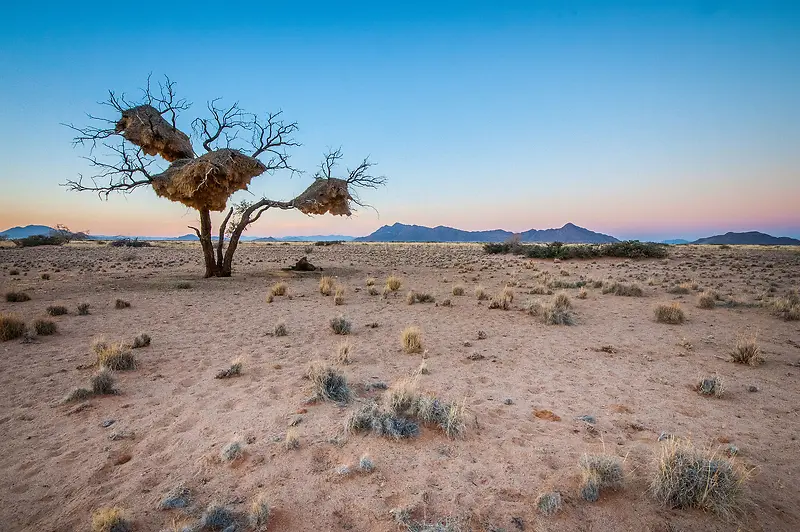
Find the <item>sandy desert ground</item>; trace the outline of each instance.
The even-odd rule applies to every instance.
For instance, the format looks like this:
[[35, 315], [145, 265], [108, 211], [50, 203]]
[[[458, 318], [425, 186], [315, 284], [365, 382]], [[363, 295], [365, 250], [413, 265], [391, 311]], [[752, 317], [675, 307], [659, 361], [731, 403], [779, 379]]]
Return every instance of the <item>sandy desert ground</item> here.
[[[59, 332], [28, 343], [15, 340], [0, 343], [0, 485], [1, 530], [88, 531], [93, 510], [116, 505], [128, 510], [138, 531], [159, 531], [185, 519], [196, 521], [212, 500], [244, 514], [254, 498], [262, 494], [273, 508], [269, 530], [399, 530], [391, 509], [408, 508], [416, 521], [454, 520], [466, 530], [638, 531], [741, 530], [767, 531], [800, 530], [800, 322], [780, 320], [759, 302], [800, 286], [800, 252], [791, 248], [672, 247], [669, 259], [544, 261], [505, 255], [485, 255], [479, 245], [348, 244], [315, 248], [307, 257], [325, 272], [282, 271], [305, 253], [303, 245], [243, 244], [238, 251], [238, 270], [232, 279], [203, 279], [197, 244], [160, 244], [150, 248], [113, 248], [93, 243], [73, 243], [65, 247], [0, 248], [1, 292], [24, 291], [32, 297], [28, 302], [0, 302], [0, 312], [13, 312], [29, 323], [40, 317], [55, 320]], [[647, 493], [662, 432], [691, 440], [698, 447], [725, 452], [734, 444], [737, 464], [751, 471], [741, 513], [729, 520], [698, 510], [677, 510], [661, 506]], [[466, 434], [452, 440], [435, 427], [423, 426], [419, 437], [397, 441], [372, 434], [344, 434], [344, 422], [353, 410], [384, 393], [372, 383], [391, 384], [416, 373], [424, 356], [430, 373], [416, 376], [419, 389], [466, 406]], [[95, 372], [91, 343], [97, 338], [129, 343], [140, 332], [151, 335], [152, 345], [134, 351], [139, 367], [114, 373], [119, 394], [62, 404], [61, 399]], [[357, 396], [346, 406], [327, 401], [308, 404], [312, 386], [303, 374], [314, 359], [331, 360], [344, 337], [332, 333], [329, 321], [340, 314], [352, 321], [352, 363], [339, 366]], [[548, 301], [554, 296], [531, 294], [541, 284], [579, 280], [637, 282], [644, 290], [644, 297], [621, 297], [587, 285], [587, 299], [578, 299], [578, 288], [566, 288], [574, 309], [574, 326], [549, 325], [523, 311], [528, 300]], [[605, 453], [623, 460], [624, 484], [620, 490], [604, 490], [594, 504], [581, 499], [579, 460], [584, 453]], [[767, 361], [757, 368], [730, 362], [727, 355], [741, 334], [755, 334]], [[492, 309], [473, 294], [479, 284], [493, 295], [509, 284], [516, 295], [509, 310]], [[679, 326], [657, 323], [654, 306], [679, 301], [688, 320]], [[413, 324], [423, 331], [424, 354], [405, 354], [400, 345], [401, 330]], [[160, 510], [159, 501], [179, 484], [191, 490], [187, 509]], [[537, 496], [553, 489], [561, 493], [564, 507], [552, 517], [536, 511]], [[720, 375], [726, 391], [721, 398], [701, 396], [694, 387], [701, 377]], [[345, 288], [344, 304], [337, 306], [317, 288], [323, 273]], [[365, 281], [372, 276], [380, 289], [392, 273], [402, 279], [402, 288], [387, 297], [369, 294]], [[340, 465], [355, 467], [366, 452], [375, 462], [373, 473], [339, 474]], [[222, 448], [235, 440], [242, 443], [245, 456], [229, 463], [219, 459]], [[698, 294], [708, 288], [721, 295], [714, 309], [697, 308]], [[437, 303], [406, 304], [407, 290], [431, 293]], [[236, 358], [244, 361], [240, 377], [215, 379]], [[273, 283], [285, 281], [289, 295], [266, 300]], [[299, 449], [287, 450], [284, 442], [291, 423], [299, 438]], [[45, 308], [61, 304], [69, 314], [48, 318]], [[669, 293], [670, 286], [696, 283], [687, 294]], [[561, 420], [538, 419], [533, 412], [547, 409]], [[278, 322], [286, 323], [287, 336], [271, 335]], [[77, 315], [79, 303], [89, 303], [90, 315]], [[118, 297], [131, 303], [130, 308], [115, 309]], [[465, 287], [465, 296], [452, 296], [456, 284]], [[575, 418], [594, 415], [594, 426]]]

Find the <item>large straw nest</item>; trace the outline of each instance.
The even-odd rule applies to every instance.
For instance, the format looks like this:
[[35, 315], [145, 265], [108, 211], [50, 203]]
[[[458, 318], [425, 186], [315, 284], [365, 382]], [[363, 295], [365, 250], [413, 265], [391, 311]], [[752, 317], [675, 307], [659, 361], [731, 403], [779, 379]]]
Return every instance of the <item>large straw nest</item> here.
[[333, 178], [318, 179], [293, 201], [293, 205], [303, 213], [316, 215], [330, 213], [334, 215], [352, 215], [349, 204], [352, 199], [345, 180]]
[[152, 185], [158, 195], [197, 209], [206, 208], [215, 211], [224, 211], [229, 196], [238, 190], [246, 189], [252, 178], [266, 171], [265, 165], [255, 158], [243, 154], [237, 150], [225, 148], [213, 151], [193, 159], [181, 159], [175, 162], [164, 172], [153, 179]]
[[157, 109], [149, 105], [141, 105], [122, 111], [122, 117], [116, 124], [116, 132], [121, 133], [124, 138], [136, 145], [141, 147], [146, 154], [151, 156], [158, 154], [170, 162], [181, 159], [194, 157], [194, 153], [189, 137], [184, 133], [171, 125], [160, 113]]

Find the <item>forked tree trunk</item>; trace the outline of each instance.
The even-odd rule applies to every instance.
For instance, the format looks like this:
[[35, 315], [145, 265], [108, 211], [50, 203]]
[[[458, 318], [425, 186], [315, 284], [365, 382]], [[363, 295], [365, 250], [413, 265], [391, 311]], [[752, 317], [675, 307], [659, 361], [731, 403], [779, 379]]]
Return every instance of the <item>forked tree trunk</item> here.
[[230, 276], [230, 272], [224, 276], [222, 269], [218, 264], [216, 260], [214, 247], [211, 235], [212, 226], [211, 223], [211, 217], [209, 209], [205, 208], [199, 210], [200, 218], [200, 241], [203, 253], [205, 265], [205, 278], [216, 277]]

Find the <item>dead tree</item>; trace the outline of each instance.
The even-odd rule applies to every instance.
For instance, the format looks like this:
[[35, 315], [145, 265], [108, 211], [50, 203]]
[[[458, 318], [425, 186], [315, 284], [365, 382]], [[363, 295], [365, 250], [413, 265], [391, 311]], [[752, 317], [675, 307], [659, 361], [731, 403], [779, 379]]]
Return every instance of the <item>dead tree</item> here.
[[[245, 190], [253, 178], [264, 173], [299, 172], [290, 164], [288, 150], [300, 144], [293, 138], [298, 129], [297, 123], [284, 121], [281, 112], [269, 113], [263, 116], [247, 113], [236, 103], [223, 107], [218, 98], [207, 102], [207, 116], [196, 118], [191, 124], [195, 140], [202, 148], [202, 154], [198, 156], [191, 137], [179, 129], [177, 123], [180, 113], [189, 109], [190, 103], [176, 96], [174, 82], [168, 79], [153, 88], [149, 78], [140, 98], [133, 102], [111, 91], [103, 105], [114, 112], [114, 119], [89, 115], [90, 125], [85, 127], [66, 124], [77, 133], [73, 144], [89, 147], [88, 163], [95, 171], [91, 177], [67, 181], [63, 186], [72, 191], [93, 191], [106, 200], [112, 192], [129, 193], [140, 187], [151, 186], [158, 195], [198, 210], [200, 227], [189, 226], [199, 237], [204, 257], [206, 277], [227, 277], [232, 274], [233, 258], [242, 234], [270, 208], [296, 209], [308, 215], [319, 214], [350, 215], [353, 205], [363, 205], [355, 192], [359, 187], [376, 188], [386, 183], [385, 177], [371, 174], [373, 163], [366, 158], [355, 168], [337, 177], [336, 172], [343, 156], [340, 149], [326, 153], [310, 187], [292, 200], [282, 201], [265, 198], [228, 205], [231, 195], [238, 190]], [[216, 245], [212, 235], [211, 211], [227, 212], [219, 226]], [[100, 150], [106, 150], [104, 155], [95, 154]]]

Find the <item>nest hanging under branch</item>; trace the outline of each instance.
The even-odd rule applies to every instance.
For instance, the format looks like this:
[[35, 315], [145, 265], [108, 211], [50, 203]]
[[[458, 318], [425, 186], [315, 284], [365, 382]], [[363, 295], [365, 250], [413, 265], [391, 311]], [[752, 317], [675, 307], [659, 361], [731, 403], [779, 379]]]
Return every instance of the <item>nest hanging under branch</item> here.
[[153, 156], [157, 154], [162, 156], [167, 161], [171, 162], [181, 159], [194, 158], [194, 152], [189, 137], [166, 120], [157, 109], [149, 105], [141, 105], [122, 111], [122, 118], [116, 122], [115, 131], [121, 134], [125, 139], [142, 148], [145, 154]]
[[329, 213], [335, 215], [351, 215], [350, 203], [353, 199], [348, 190], [348, 181], [336, 178], [322, 178], [317, 180], [292, 201], [293, 206], [304, 213], [317, 215]]
[[237, 150], [226, 148], [213, 151], [192, 159], [178, 159], [165, 171], [152, 179], [152, 186], [158, 195], [196, 209], [208, 208], [213, 211], [223, 211], [230, 196], [236, 191], [246, 189], [252, 178], [266, 172], [266, 166], [257, 159], [246, 155]]

